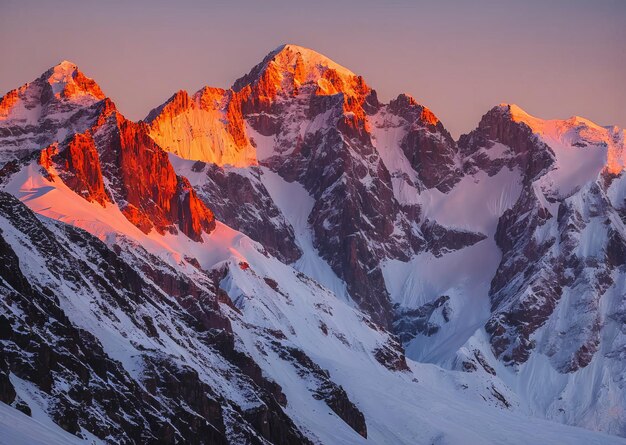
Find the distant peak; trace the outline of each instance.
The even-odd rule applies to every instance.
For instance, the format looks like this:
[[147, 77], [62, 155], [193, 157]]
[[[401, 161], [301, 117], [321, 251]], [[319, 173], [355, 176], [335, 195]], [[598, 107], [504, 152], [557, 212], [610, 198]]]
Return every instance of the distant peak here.
[[530, 114], [516, 104], [502, 103], [494, 108], [494, 110], [502, 111], [508, 114], [514, 122], [522, 122], [528, 124], [531, 128], [536, 129], [543, 125], [545, 122], [559, 123], [566, 126], [576, 126], [583, 125], [589, 127], [602, 128], [598, 125], [589, 119], [577, 115], [564, 119], [543, 119]]
[[299, 53], [304, 56], [311, 56], [311, 55], [316, 57], [328, 59], [327, 57], [320, 53], [312, 49], [298, 45], [288, 43], [282, 45], [277, 48], [272, 52], [276, 55], [282, 53]]
[[54, 66], [47, 71], [48, 79], [49, 83], [52, 84], [61, 82], [65, 82], [73, 76], [78, 69], [77, 65], [67, 60], [63, 60], [63, 61]]
[[509, 113], [514, 120], [518, 120], [518, 118], [525, 118], [531, 115], [516, 104], [512, 103], [511, 104], [507, 103], [502, 103], [497, 106], [493, 108], [499, 110]]
[[[408, 93], [402, 93], [397, 96], [397, 98], [389, 102], [389, 109], [393, 112], [404, 117], [408, 120], [411, 120], [417, 118], [423, 123], [431, 125], [437, 125], [440, 121], [430, 109], [420, 104]], [[412, 118], [408, 117], [412, 115]]]
[[571, 117], [566, 121], [574, 125], [584, 125], [588, 127], [602, 128], [601, 126], [590, 120], [586, 118], [576, 115], [575, 115]]
[[275, 50], [269, 53], [269, 55], [277, 55], [283, 52], [289, 52], [305, 54], [315, 54], [324, 57], [324, 56], [312, 49], [308, 48], [302, 46], [289, 43], [285, 43], [276, 48]]

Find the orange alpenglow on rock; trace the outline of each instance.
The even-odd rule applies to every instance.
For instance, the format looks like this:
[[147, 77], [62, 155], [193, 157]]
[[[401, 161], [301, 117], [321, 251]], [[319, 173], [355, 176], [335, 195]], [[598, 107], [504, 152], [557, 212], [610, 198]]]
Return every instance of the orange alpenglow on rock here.
[[105, 96], [97, 83], [92, 79], [87, 77], [80, 71], [76, 65], [68, 61], [63, 61], [49, 71], [48, 83], [52, 86], [53, 91], [58, 97], [62, 97], [68, 99], [77, 99], [83, 97], [89, 97], [98, 100], [104, 99]]
[[[181, 231], [195, 241], [201, 241], [203, 232], [210, 233], [215, 226], [214, 214], [202, 203], [185, 178], [177, 176], [166, 153], [148, 134], [146, 125], [132, 122], [124, 118], [95, 82], [79, 71], [75, 64], [65, 61], [45, 72], [37, 79], [5, 95], [0, 101], [0, 115], [10, 130], [0, 135], [0, 142], [15, 149], [2, 152], [9, 159], [19, 159], [37, 152], [40, 165], [47, 171], [47, 178], [52, 181], [60, 179], [72, 190], [87, 201], [97, 203], [105, 207], [109, 203], [115, 204], [130, 221], [146, 233], [153, 229], [162, 234]], [[14, 140], [12, 135], [19, 135], [18, 144]]]
[[[366, 101], [376, 94], [362, 78], [315, 51], [294, 45], [283, 45], [271, 53], [246, 75], [236, 81], [230, 90], [205, 87], [190, 97], [185, 91], [179, 91], [161, 106], [152, 110], [145, 119], [150, 136], [167, 151], [183, 158], [213, 163], [222, 166], [229, 165], [240, 167], [258, 164], [255, 142], [250, 137], [247, 125], [253, 123], [254, 130], [264, 136], [276, 134], [282, 125], [276, 118], [276, 107], [282, 101], [301, 96], [303, 100], [315, 96], [336, 96], [337, 105], [342, 104], [342, 116], [339, 123], [352, 135], [364, 140], [368, 138], [369, 126], [367, 114], [364, 109]], [[316, 109], [311, 99], [310, 108]]]
[[186, 91], [178, 91], [163, 105], [151, 111], [145, 119], [150, 136], [166, 150], [186, 159], [200, 160], [221, 165], [230, 165], [241, 167], [257, 164], [255, 151], [246, 135], [245, 128], [239, 100], [232, 100], [233, 92], [221, 89], [205, 87], [197, 92], [191, 98]]
[[606, 170], [613, 175], [619, 175], [626, 167], [626, 130], [622, 130], [615, 126], [614, 126], [607, 129], [611, 137], [610, 139], [615, 143], [609, 145], [607, 157], [607, 165]]
[[[175, 225], [185, 234], [196, 241], [200, 241], [202, 232], [211, 232], [215, 226], [213, 214], [199, 199], [185, 178], [177, 176], [165, 152], [148, 136], [143, 126], [124, 119], [119, 126], [119, 141], [114, 141], [111, 148], [116, 154], [119, 170], [122, 180], [119, 190], [131, 209], [127, 212], [135, 218], [139, 216], [133, 207], [145, 215], [159, 233], [176, 232]], [[141, 222], [137, 225], [145, 231], [145, 222]]]
[[66, 149], [59, 153], [57, 157], [62, 164], [60, 168], [64, 173], [62, 177], [67, 186], [89, 201], [94, 201], [99, 203], [104, 206], [106, 203], [111, 201], [109, 196], [105, 189], [98, 153], [93, 139], [91, 133], [88, 131], [81, 134], [75, 134], [67, 145]]
[[421, 115], [420, 118], [423, 122], [427, 123], [427, 124], [435, 126], [439, 121], [439, 120], [431, 110], [425, 107], [424, 107]]

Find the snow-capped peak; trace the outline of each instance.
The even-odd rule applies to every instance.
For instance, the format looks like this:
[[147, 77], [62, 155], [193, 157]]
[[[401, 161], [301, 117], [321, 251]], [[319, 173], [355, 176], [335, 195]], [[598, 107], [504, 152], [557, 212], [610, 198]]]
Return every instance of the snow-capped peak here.
[[353, 72], [320, 53], [308, 48], [292, 44], [284, 44], [279, 47], [270, 54], [274, 54], [272, 61], [278, 65], [289, 70], [289, 68], [299, 63], [297, 59], [300, 59], [305, 72], [315, 74], [323, 73], [327, 69], [332, 69], [342, 76], [351, 77], [356, 75]]
[[68, 99], [93, 99], [100, 100], [105, 98], [104, 94], [97, 83], [92, 79], [86, 76], [80, 71], [75, 63], [64, 60], [49, 70], [43, 75], [52, 88], [53, 93], [58, 97], [62, 97]]
[[71, 62], [65, 60], [57, 65], [51, 68], [51, 74], [48, 78], [48, 82], [52, 87], [54, 93], [57, 94], [62, 92], [66, 84], [73, 81], [73, 77], [77, 70], [77, 66]]
[[67, 60], [63, 60], [52, 68], [53, 69], [55, 73], [67, 73], [71, 74], [78, 69], [77, 65], [76, 64], [72, 62]]
[[356, 95], [363, 86], [362, 79], [349, 70], [316, 51], [300, 46], [289, 44], [284, 44], [272, 51], [246, 75], [236, 81], [233, 86], [234, 91], [239, 91], [249, 85], [253, 87], [260, 87], [269, 96], [273, 96], [278, 90], [290, 93], [294, 91], [300, 86], [306, 84], [317, 84], [317, 94], [335, 94], [339, 92], [349, 95]]
[[[575, 116], [565, 119], [542, 119], [531, 115], [515, 104], [501, 104], [493, 108], [491, 112], [501, 113], [513, 122], [524, 124], [541, 140], [551, 147], [557, 158], [557, 170], [561, 171], [561, 175], [570, 172], [572, 177], [580, 178], [572, 183], [565, 181], [569, 184], [565, 189], [572, 190], [575, 185], [580, 186], [582, 183], [580, 179], [588, 180], [602, 170], [615, 174], [620, 173], [626, 167], [626, 154], [624, 136], [624, 131], [616, 127], [603, 127], [583, 117]], [[557, 184], [554, 177], [550, 179]]]
[[549, 133], [554, 131], [554, 127], [558, 127], [562, 129], [584, 126], [599, 131], [603, 131], [607, 129], [599, 125], [586, 118], [578, 116], [573, 116], [566, 119], [542, 119], [534, 116], [528, 113], [516, 104], [509, 104], [503, 103], [494, 108], [501, 110], [509, 115], [513, 121], [524, 123], [530, 127], [534, 132], [540, 134]]

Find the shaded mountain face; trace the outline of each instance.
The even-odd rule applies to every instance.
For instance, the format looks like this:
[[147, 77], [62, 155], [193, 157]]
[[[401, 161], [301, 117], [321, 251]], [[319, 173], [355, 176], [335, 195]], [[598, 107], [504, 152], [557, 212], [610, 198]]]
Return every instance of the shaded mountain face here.
[[[493, 176], [499, 169], [515, 167], [522, 172], [522, 190], [516, 203], [499, 218], [495, 240], [503, 255], [489, 286], [490, 312], [484, 328], [490, 342], [488, 353], [517, 372], [522, 381], [532, 371], [560, 377], [561, 383], [540, 390], [559, 396], [557, 401], [533, 391], [536, 403], [547, 404], [549, 416], [570, 423], [602, 425], [604, 430], [623, 435], [624, 416], [599, 415], [600, 406], [610, 400], [624, 400], [624, 359], [620, 358], [626, 344], [623, 332], [624, 321], [626, 246], [623, 184], [624, 132], [614, 127], [601, 127], [583, 118], [549, 121], [534, 118], [515, 106], [499, 106], [487, 113], [475, 131], [461, 138], [460, 146], [468, 155], [465, 165], [469, 170], [484, 169]], [[599, 386], [600, 374], [609, 375], [613, 384]], [[569, 397], [575, 397], [581, 404], [580, 411], [572, 409]], [[592, 390], [579, 390], [579, 379], [584, 379]]]
[[[526, 362], [534, 348], [540, 348], [551, 360], [556, 369], [563, 372], [572, 372], [589, 364], [600, 347], [605, 321], [622, 317], [600, 304], [603, 300], [610, 306], [618, 304], [625, 292], [620, 278], [626, 259], [626, 234], [622, 220], [623, 198], [614, 199], [622, 182], [621, 173], [615, 176], [616, 166], [622, 163], [623, 139], [617, 141], [614, 129], [606, 129], [579, 118], [556, 122], [536, 120], [519, 110], [509, 107], [504, 119], [535, 134], [535, 144], [530, 149], [539, 153], [543, 143], [544, 156], [549, 160], [538, 175], [533, 167], [527, 169], [525, 179], [527, 183], [516, 205], [505, 213], [499, 222], [496, 240], [503, 252], [503, 259], [491, 284], [492, 315], [486, 327], [495, 353], [507, 363], [516, 364]], [[557, 335], [544, 333], [544, 344], [538, 343], [536, 331], [549, 326], [557, 328]], [[614, 345], [610, 340], [604, 353], [610, 355]], [[571, 154], [574, 150], [582, 152], [574, 161]]]
[[293, 44], [277, 48], [228, 90], [205, 87], [193, 95], [181, 90], [138, 123], [127, 121], [95, 83], [67, 61], [0, 99], [0, 360], [0, 400], [24, 412], [49, 429], [61, 428], [87, 440], [115, 443], [395, 443], [526, 443], [530, 442], [617, 443], [621, 439], [547, 423], [529, 415], [624, 436], [625, 370], [626, 220], [624, 129], [602, 127], [582, 118], [548, 121], [531, 116], [512, 104], [491, 109], [474, 130], [455, 142], [433, 112], [404, 93], [385, 105], [363, 78], [320, 54]]

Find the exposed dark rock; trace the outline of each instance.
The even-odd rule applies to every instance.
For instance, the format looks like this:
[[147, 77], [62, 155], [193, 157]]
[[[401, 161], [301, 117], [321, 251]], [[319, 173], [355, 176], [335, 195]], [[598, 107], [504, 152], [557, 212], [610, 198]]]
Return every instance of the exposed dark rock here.
[[[523, 174], [524, 180], [527, 184], [547, 171], [554, 164], [555, 156], [551, 148], [539, 139], [525, 123], [515, 121], [511, 116], [510, 106], [496, 106], [483, 116], [477, 128], [467, 135], [462, 135], [459, 140], [459, 150], [466, 160], [464, 167], [465, 171], [472, 173], [479, 169], [485, 171], [490, 175], [495, 175], [502, 167], [507, 166], [508, 168], [519, 167]], [[511, 150], [510, 156], [505, 156], [493, 159], [480, 149], [490, 149], [495, 143], [501, 143]]]
[[417, 103], [412, 97], [402, 94], [388, 104], [388, 108], [390, 112], [405, 119], [408, 124], [408, 131], [401, 143], [401, 148], [413, 168], [417, 172], [421, 182], [427, 189], [436, 188], [443, 192], [447, 192], [460, 180], [462, 173], [456, 162], [456, 158], [458, 149], [455, 142], [439, 120], [429, 109]]
[[244, 233], [254, 240], [260, 242], [269, 253], [287, 263], [291, 263], [297, 260], [302, 254], [295, 242], [293, 230], [273, 201], [260, 179], [261, 171], [256, 167], [249, 167], [246, 173], [217, 166], [213, 164], [203, 164], [198, 171], [206, 172], [206, 181], [202, 186], [197, 188], [198, 195], [215, 213], [217, 219]]
[[[203, 283], [193, 283], [171, 272], [154, 258], [142, 257], [160, 271], [152, 281], [143, 279], [149, 268], [140, 273], [100, 241], [80, 229], [53, 222], [43, 223], [28, 209], [11, 195], [0, 193], [0, 215], [10, 221], [10, 230], [18, 230], [34, 249], [33, 253], [44, 258], [51, 277], [61, 277], [76, 290], [87, 289], [103, 298], [94, 300], [103, 316], [116, 318], [111, 309], [125, 314], [133, 328], [158, 342], [163, 335], [172, 335], [168, 328], [143, 308], [167, 308], [168, 314], [204, 341], [220, 349], [233, 365], [229, 372], [230, 378], [248, 387], [241, 393], [256, 392], [263, 405], [244, 413], [237, 405], [221, 396], [202, 379], [198, 372], [174, 357], [137, 345], [138, 353], [144, 363], [142, 376], [138, 381], [126, 372], [122, 364], [110, 358], [96, 337], [72, 323], [60, 305], [58, 289], [31, 285], [21, 271], [16, 251], [0, 236], [0, 369], [0, 399], [26, 411], [28, 407], [16, 399], [15, 390], [8, 378], [8, 372], [34, 385], [48, 401], [49, 415], [59, 426], [78, 436], [84, 429], [112, 443], [168, 443], [229, 444], [225, 422], [238, 422], [239, 436], [247, 438], [247, 442], [261, 444], [260, 436], [275, 444], [309, 443], [282, 410], [278, 402], [287, 403], [279, 386], [265, 379], [252, 359], [235, 351], [229, 323], [219, 312], [215, 295], [199, 288], [212, 290], [210, 277]], [[199, 298], [193, 305], [189, 305], [182, 287]], [[162, 289], [170, 289], [176, 297], [169, 297]], [[141, 250], [135, 252], [135, 259], [142, 258]]]
[[385, 344], [373, 351], [375, 357], [380, 364], [392, 371], [408, 371], [409, 369], [403, 349], [400, 343], [392, 337], [390, 337], [389, 341]]
[[446, 295], [439, 297], [432, 301], [417, 308], [408, 309], [403, 308], [398, 305], [395, 306], [395, 319], [393, 325], [393, 332], [398, 336], [401, 343], [405, 345], [418, 335], [430, 336], [438, 332], [441, 327], [437, 324], [430, 321], [430, 320], [435, 311], [440, 310], [443, 321], [446, 322], [450, 321], [451, 310], [448, 304], [449, 297]]
[[314, 382], [314, 386], [311, 389], [314, 398], [324, 401], [328, 406], [335, 413], [354, 430], [363, 437], [367, 438], [367, 428], [364, 415], [350, 400], [345, 390], [340, 386], [333, 382], [328, 371], [321, 368], [307, 355], [302, 350], [292, 347], [282, 345], [277, 342], [273, 342], [273, 347], [282, 359], [292, 362], [301, 378]]

